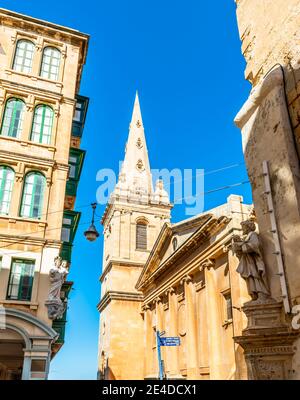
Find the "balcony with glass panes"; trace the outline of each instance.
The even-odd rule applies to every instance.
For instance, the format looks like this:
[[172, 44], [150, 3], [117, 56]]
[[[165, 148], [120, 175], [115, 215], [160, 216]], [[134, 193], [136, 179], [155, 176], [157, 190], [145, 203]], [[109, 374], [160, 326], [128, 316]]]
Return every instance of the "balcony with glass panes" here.
[[71, 257], [73, 242], [75, 238], [76, 232], [79, 222], [81, 214], [82, 213], [70, 210], [65, 210], [64, 212], [62, 228], [61, 235], [61, 239], [63, 243], [61, 249], [60, 256], [65, 260], [71, 262]]

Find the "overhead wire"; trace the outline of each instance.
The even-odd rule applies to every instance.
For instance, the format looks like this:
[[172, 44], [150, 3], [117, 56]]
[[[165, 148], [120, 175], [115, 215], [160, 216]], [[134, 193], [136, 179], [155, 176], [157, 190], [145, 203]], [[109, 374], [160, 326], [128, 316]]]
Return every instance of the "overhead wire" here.
[[[250, 182], [248, 181], [250, 180], [244, 181], [228, 185], [220, 187], [199, 193], [193, 196], [186, 196], [180, 199], [176, 199], [176, 202], [186, 200], [190, 198], [194, 199], [200, 196], [202, 196], [223, 190], [227, 190], [227, 189], [235, 187], [244, 185]], [[24, 236], [24, 239], [19, 239], [12, 243], [8, 244], [4, 246], [0, 246], [0, 248], [7, 248], [12, 246], [17, 243], [21, 243], [27, 240], [31, 235], [35, 235], [38, 233], [43, 233], [56, 230], [61, 230], [63, 226], [59, 225], [61, 226], [50, 228], [45, 227], [41, 230], [28, 232], [18, 236], [20, 237]], [[220, 172], [229, 169], [240, 166], [244, 164], [242, 161], [241, 163], [237, 163], [226, 166], [213, 170], [199, 174], [195, 175], [203, 175], [203, 176]], [[46, 214], [48, 215], [58, 213], [62, 213], [66, 210], [58, 210], [56, 211], [51, 211]], [[91, 204], [87, 204], [85, 205], [81, 205], [75, 208], [77, 209], [90, 207]], [[81, 222], [77, 225], [86, 225], [90, 224], [90, 222]], [[189, 180], [194, 177], [190, 177], [185, 179], [181, 179], [180, 181], [184, 181]], [[145, 210], [153, 208], [149, 206], [145, 208]], [[99, 222], [102, 220], [100, 219], [94, 222]], [[179, 180], [171, 182], [174, 183], [179, 181]], [[125, 211], [123, 214], [130, 213]], [[118, 216], [112, 216], [113, 219]], [[95, 215], [99, 218], [102, 216]], [[20, 252], [16, 253], [20, 255]]]

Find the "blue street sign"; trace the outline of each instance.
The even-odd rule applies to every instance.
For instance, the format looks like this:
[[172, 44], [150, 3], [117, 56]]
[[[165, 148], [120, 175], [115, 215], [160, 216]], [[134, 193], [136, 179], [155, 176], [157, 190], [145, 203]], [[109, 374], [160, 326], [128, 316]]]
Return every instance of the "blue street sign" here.
[[158, 364], [159, 370], [159, 379], [161, 380], [166, 379], [165, 377], [164, 362], [162, 359], [161, 350], [161, 346], [180, 346], [180, 338], [178, 337], [162, 337], [160, 336], [166, 333], [157, 331], [156, 333], [157, 345]]
[[160, 337], [160, 345], [163, 346], [180, 346], [180, 338], [178, 337]]

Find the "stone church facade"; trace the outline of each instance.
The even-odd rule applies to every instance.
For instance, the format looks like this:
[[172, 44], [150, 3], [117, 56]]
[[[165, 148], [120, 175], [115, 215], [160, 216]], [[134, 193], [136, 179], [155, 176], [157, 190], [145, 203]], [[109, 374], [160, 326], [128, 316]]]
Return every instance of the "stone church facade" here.
[[239, 259], [232, 253], [231, 242], [233, 235], [241, 232], [241, 221], [248, 219], [253, 207], [244, 204], [240, 196], [230, 195], [226, 204], [176, 224], [170, 222], [171, 203], [161, 181], [156, 181], [156, 189], [152, 188], [152, 180], [143, 125], [138, 96], [136, 96], [124, 161], [117, 184], [103, 217], [104, 239], [103, 272], [101, 276], [101, 300], [98, 306], [100, 314], [99, 356], [98, 379], [158, 379], [156, 331], [165, 331], [167, 336], [180, 336], [181, 346], [162, 348], [166, 376], [170, 379], [247, 379], [247, 370], [241, 345], [234, 342], [233, 337], [240, 336], [246, 325], [246, 318], [241, 309], [242, 305], [250, 299], [244, 281], [236, 271]]

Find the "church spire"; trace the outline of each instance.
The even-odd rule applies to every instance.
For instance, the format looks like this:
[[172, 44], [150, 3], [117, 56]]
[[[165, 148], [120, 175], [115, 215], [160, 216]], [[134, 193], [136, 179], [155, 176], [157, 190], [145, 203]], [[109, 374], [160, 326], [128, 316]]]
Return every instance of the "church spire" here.
[[134, 105], [131, 122], [132, 125], [132, 123], [136, 123], [139, 121], [142, 126], [143, 126], [142, 117], [141, 112], [139, 99], [138, 95], [138, 91], [136, 91], [136, 93]]
[[136, 92], [135, 100], [133, 110], [125, 152], [125, 158], [119, 175], [119, 179], [114, 192], [115, 195], [131, 201], [138, 200], [136, 201], [151, 202], [169, 204], [169, 198], [168, 194], [164, 189], [162, 180], [157, 180], [155, 191], [153, 189], [152, 176], [149, 161], [147, 147], [138, 94], [138, 92]]
[[138, 92], [136, 92], [135, 100], [133, 110], [125, 152], [125, 157], [119, 177], [119, 181], [114, 194], [126, 195], [127, 196], [134, 197], [150, 198], [153, 193], [152, 176], [149, 161], [147, 148], [141, 112], [138, 94]]

